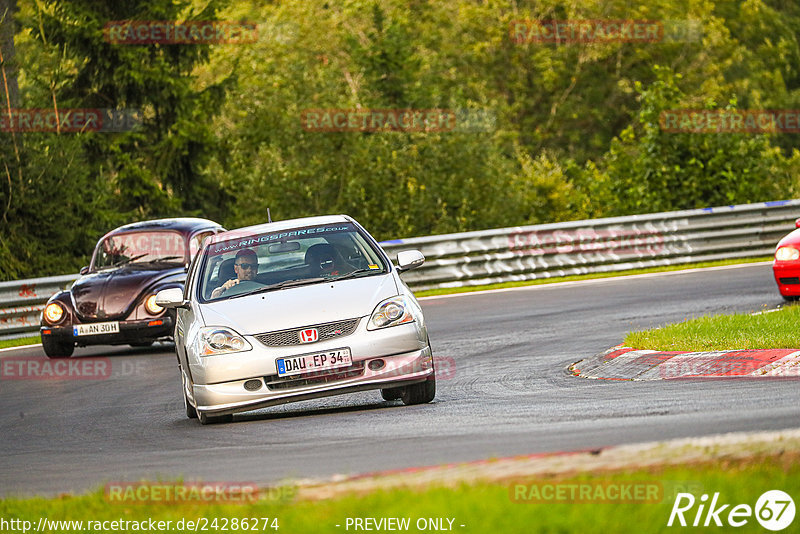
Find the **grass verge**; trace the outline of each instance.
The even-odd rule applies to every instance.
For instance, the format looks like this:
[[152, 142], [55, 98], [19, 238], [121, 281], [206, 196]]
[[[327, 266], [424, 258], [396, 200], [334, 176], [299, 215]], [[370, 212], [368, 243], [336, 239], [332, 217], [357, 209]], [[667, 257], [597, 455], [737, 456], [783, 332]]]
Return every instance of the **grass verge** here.
[[704, 351], [708, 350], [800, 348], [800, 331], [797, 327], [800, 322], [800, 306], [788, 305], [777, 310], [755, 315], [742, 313], [730, 315], [705, 316], [663, 326], [659, 328], [629, 333], [623, 342], [625, 346], [664, 351]]
[[0, 340], [0, 348], [5, 348], [37, 344], [41, 343], [41, 338], [38, 334], [34, 336], [20, 338]]
[[507, 282], [477, 286], [469, 286], [453, 288], [435, 289], [414, 292], [417, 297], [433, 296], [481, 291], [538, 285], [562, 282], [606, 278], [660, 272], [668, 272], [699, 268], [712, 267], [760, 262], [773, 260], [772, 256], [705, 262], [627, 270], [623, 271], [606, 273], [595, 273], [583, 275], [576, 275], [512, 282]]
[[[639, 533], [665, 530], [677, 493], [690, 491], [699, 500], [701, 494], [719, 493], [719, 504], [732, 504], [720, 517], [724, 522], [731, 507], [742, 503], [754, 507], [760, 495], [768, 490], [779, 489], [797, 498], [800, 492], [800, 459], [794, 452], [741, 459], [723, 459], [685, 466], [648, 468], [587, 475], [530, 478], [495, 482], [478, 482], [451, 487], [438, 486], [417, 490], [406, 488], [374, 491], [367, 494], [351, 494], [321, 501], [273, 499], [250, 504], [124, 504], [107, 501], [102, 489], [88, 495], [22, 499], [11, 498], [0, 501], [0, 519], [30, 521], [34, 531], [39, 519], [84, 521], [82, 528], [88, 531], [86, 521], [139, 520], [171, 521], [171, 525], [205, 518], [207, 530], [222, 531], [223, 521], [231, 532], [235, 517], [241, 531], [241, 518], [258, 518], [256, 529], [250, 521], [246, 530], [293, 533], [354, 531], [353, 525], [346, 529], [348, 518], [408, 518], [411, 532], [418, 532], [417, 521], [442, 520], [445, 527], [451, 518], [453, 532], [501, 533], [556, 532]], [[632, 485], [655, 485], [659, 489], [656, 498], [645, 500], [613, 498], [612, 489]], [[592, 497], [586, 501], [554, 496], [548, 500], [546, 486], [564, 489], [564, 495], [570, 495], [571, 487], [589, 487]], [[764, 532], [755, 517], [751, 516], [740, 532]], [[49, 532], [72, 532], [78, 529], [52, 525]], [[690, 526], [697, 511], [696, 505], [685, 516]], [[213, 519], [217, 517], [217, 528], [212, 528]]]

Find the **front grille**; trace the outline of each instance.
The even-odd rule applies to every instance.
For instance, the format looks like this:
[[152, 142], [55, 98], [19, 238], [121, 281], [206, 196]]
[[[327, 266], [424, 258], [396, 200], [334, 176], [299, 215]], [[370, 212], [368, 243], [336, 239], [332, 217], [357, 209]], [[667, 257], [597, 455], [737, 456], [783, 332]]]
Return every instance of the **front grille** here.
[[293, 376], [281, 377], [275, 375], [264, 377], [267, 387], [271, 390], [285, 390], [293, 388], [334, 382], [363, 375], [365, 366], [363, 361], [359, 361], [348, 367], [326, 371], [317, 371]]
[[299, 337], [300, 332], [315, 327], [318, 331], [318, 341], [324, 341], [329, 339], [343, 337], [352, 334], [358, 324], [359, 318], [337, 322], [324, 324], [260, 334], [254, 336], [266, 346], [275, 347], [297, 345], [301, 344]]
[[800, 284], [800, 277], [782, 277], [784, 278], [779, 278], [780, 283], [788, 285], [796, 285]]

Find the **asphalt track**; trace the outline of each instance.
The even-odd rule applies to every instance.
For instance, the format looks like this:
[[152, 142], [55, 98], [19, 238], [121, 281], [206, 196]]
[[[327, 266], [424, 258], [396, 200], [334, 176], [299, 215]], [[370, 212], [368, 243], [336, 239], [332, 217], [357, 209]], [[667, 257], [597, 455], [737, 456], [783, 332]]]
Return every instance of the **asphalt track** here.
[[[621, 342], [626, 331], [710, 313], [758, 310], [782, 304], [768, 265], [539, 287], [529, 289], [423, 300], [435, 355], [455, 362], [449, 379], [439, 379], [436, 401], [428, 405], [405, 407], [398, 402], [384, 402], [377, 391], [287, 405], [237, 416], [231, 425], [202, 426], [184, 417], [175, 358], [169, 345], [149, 349], [111, 348], [76, 349], [76, 356], [110, 356], [112, 375], [105, 380], [1, 380], [0, 387], [0, 490], [3, 495], [53, 494], [91, 490], [107, 482], [184, 478], [269, 484], [290, 478], [321, 477], [551, 451], [583, 450], [611, 445], [740, 431], [800, 428], [800, 387], [795, 379], [730, 379], [633, 382], [587, 380], [567, 375], [567, 365]], [[42, 355], [41, 347], [0, 352], [0, 359]]]

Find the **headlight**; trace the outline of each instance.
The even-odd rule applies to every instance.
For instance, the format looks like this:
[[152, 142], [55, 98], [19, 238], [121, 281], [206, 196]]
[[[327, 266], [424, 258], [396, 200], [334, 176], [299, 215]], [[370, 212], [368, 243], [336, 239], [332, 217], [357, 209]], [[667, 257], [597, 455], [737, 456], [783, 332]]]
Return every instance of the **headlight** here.
[[63, 318], [64, 314], [64, 309], [58, 302], [53, 302], [48, 304], [44, 310], [43, 314], [46, 321], [51, 324], [57, 324]]
[[789, 246], [785, 246], [778, 248], [775, 254], [775, 259], [779, 261], [791, 261], [800, 259], [800, 251], [793, 247]]
[[385, 300], [376, 307], [371, 316], [367, 329], [372, 330], [406, 323], [414, 321], [413, 311], [409, 303], [402, 295]]
[[154, 294], [147, 297], [145, 301], [145, 307], [146, 311], [152, 315], [157, 315], [161, 313], [164, 309], [164, 308], [156, 303], [156, 295]]
[[206, 356], [246, 351], [252, 350], [252, 346], [240, 335], [231, 329], [220, 327], [207, 327], [201, 329], [198, 333], [196, 340], [196, 347], [197, 353], [201, 356]]

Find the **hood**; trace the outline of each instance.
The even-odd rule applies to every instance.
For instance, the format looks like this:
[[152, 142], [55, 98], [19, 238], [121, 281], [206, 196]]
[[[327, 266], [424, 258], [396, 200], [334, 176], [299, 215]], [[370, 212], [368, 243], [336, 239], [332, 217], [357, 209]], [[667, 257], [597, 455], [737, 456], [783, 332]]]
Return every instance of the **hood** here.
[[229, 326], [242, 335], [250, 335], [348, 319], [369, 315], [380, 301], [398, 294], [398, 290], [391, 273], [330, 283], [320, 283], [266, 292], [202, 305], [202, 316], [206, 325]]
[[796, 229], [787, 235], [782, 238], [779, 242], [776, 247], [785, 246], [790, 245], [796, 248], [800, 248], [800, 229]]
[[77, 314], [82, 320], [114, 320], [123, 319], [129, 315], [143, 291], [157, 282], [172, 276], [185, 273], [184, 268], [158, 269], [150, 269], [142, 267], [123, 267], [117, 269], [101, 271], [83, 276], [73, 284], [71, 291], [73, 304]]

